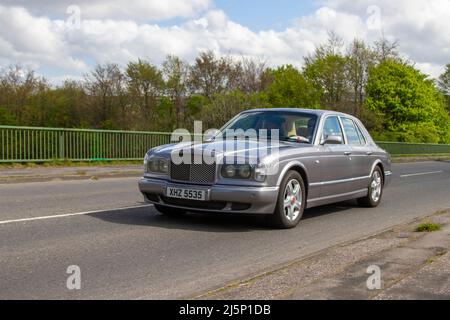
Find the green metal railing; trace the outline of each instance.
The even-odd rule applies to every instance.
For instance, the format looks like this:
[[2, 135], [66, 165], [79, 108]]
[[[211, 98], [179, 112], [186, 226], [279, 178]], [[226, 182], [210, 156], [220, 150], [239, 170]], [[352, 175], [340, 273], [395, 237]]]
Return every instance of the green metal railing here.
[[140, 160], [141, 160], [149, 148], [165, 144], [170, 142], [171, 133], [123, 131], [94, 130], [52, 128], [20, 127], [0, 126], [0, 162], [42, 162], [59, 160], [82, 161]]
[[450, 145], [444, 144], [434, 144], [412, 143], [388, 142], [376, 142], [380, 147], [387, 151], [392, 155], [425, 155], [450, 154]]
[[[80, 161], [140, 160], [141, 160], [148, 149], [164, 144], [170, 143], [171, 134], [160, 132], [115, 131], [107, 130], [96, 130], [49, 128], [24, 127], [0, 126], [0, 162], [41, 162], [61, 160]], [[378, 142], [378, 145], [393, 155], [449, 154], [450, 154], [450, 145], [412, 143]]]

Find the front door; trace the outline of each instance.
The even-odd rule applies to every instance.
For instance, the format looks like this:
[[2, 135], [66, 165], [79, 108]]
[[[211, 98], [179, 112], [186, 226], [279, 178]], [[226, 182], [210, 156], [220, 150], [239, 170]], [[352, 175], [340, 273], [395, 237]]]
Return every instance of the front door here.
[[324, 140], [331, 135], [340, 136], [342, 140], [342, 144], [325, 145], [321, 146], [321, 173], [322, 178], [321, 187], [320, 198], [332, 198], [335, 196], [342, 195], [352, 191], [352, 176], [353, 178], [352, 164], [353, 160], [352, 155], [352, 151], [349, 145], [345, 144], [345, 140], [342, 127], [338, 117], [336, 116], [328, 116], [324, 121], [322, 133], [322, 139]]

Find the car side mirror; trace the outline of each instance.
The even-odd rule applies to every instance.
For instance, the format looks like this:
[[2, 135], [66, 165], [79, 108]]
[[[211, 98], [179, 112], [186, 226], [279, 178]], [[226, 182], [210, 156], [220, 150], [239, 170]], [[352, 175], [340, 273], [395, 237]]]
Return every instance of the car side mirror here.
[[219, 132], [219, 130], [213, 129], [209, 130], [208, 130], [204, 133], [203, 138], [205, 142], [210, 142], [214, 141], [216, 137]]
[[343, 140], [341, 136], [335, 135], [329, 135], [324, 139], [322, 140], [321, 145], [338, 145], [343, 143]]

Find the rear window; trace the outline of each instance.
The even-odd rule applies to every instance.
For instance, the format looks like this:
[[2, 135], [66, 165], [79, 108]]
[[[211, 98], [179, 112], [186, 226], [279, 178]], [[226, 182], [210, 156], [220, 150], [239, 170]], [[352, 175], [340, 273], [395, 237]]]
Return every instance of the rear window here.
[[362, 135], [361, 133], [352, 120], [348, 118], [343, 118], [341, 119], [343, 124], [345, 133], [347, 137], [348, 144], [353, 145], [363, 145], [365, 144], [365, 140]]

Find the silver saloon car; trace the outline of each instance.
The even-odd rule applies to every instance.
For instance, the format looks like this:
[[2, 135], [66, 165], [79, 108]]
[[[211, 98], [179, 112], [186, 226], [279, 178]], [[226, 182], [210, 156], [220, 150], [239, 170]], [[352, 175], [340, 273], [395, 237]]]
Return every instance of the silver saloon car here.
[[360, 120], [350, 115], [331, 111], [300, 109], [257, 109], [240, 113], [214, 134], [204, 141], [184, 141], [151, 149], [145, 156], [145, 175], [139, 182], [139, 187], [146, 201], [153, 204], [162, 214], [177, 215], [190, 211], [253, 214], [265, 214], [274, 226], [282, 228], [292, 228], [298, 224], [305, 209], [355, 198], [363, 207], [377, 207], [381, 201], [384, 189], [391, 177], [391, 159], [388, 153], [376, 145]]

